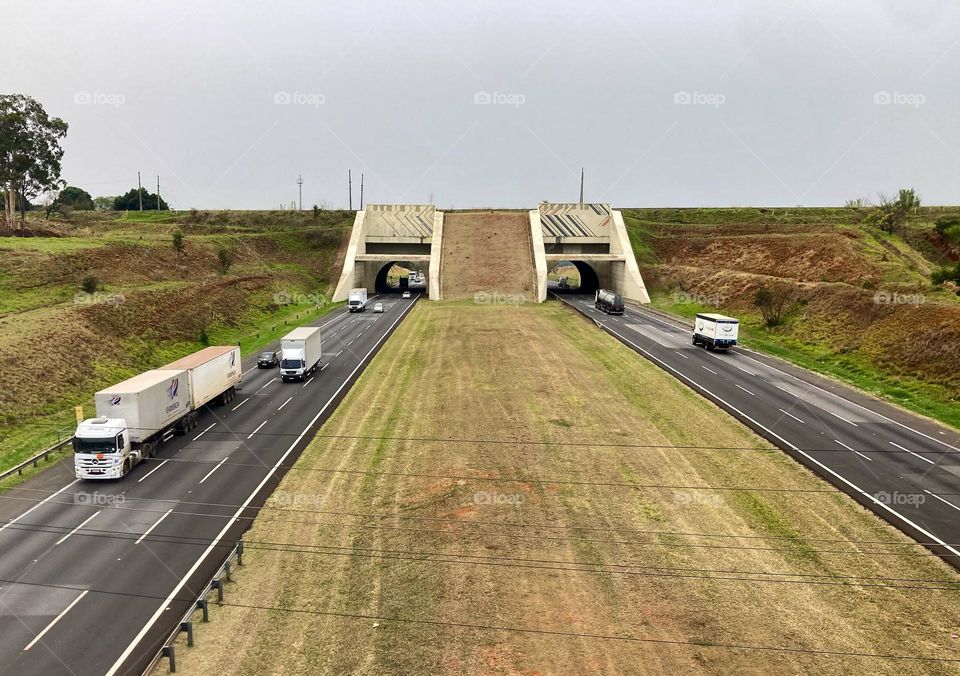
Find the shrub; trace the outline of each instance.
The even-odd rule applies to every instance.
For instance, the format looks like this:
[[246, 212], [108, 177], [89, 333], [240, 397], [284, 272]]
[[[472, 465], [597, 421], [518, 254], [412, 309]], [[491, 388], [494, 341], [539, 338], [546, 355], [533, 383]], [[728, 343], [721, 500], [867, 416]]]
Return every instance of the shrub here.
[[218, 269], [221, 274], [227, 274], [234, 260], [233, 254], [228, 249], [221, 247], [218, 251]]
[[760, 309], [764, 322], [767, 327], [779, 326], [783, 323], [785, 316], [795, 302], [794, 292], [785, 286], [780, 285], [772, 287], [762, 286], [758, 288], [754, 296], [754, 305]]
[[81, 288], [85, 293], [92, 294], [97, 292], [100, 288], [100, 281], [95, 275], [88, 275], [83, 278], [81, 282]]
[[173, 233], [172, 238], [172, 245], [175, 250], [182, 253], [184, 250], [184, 236], [182, 231], [178, 230]]
[[942, 267], [931, 274], [931, 280], [933, 284], [938, 285], [948, 281], [952, 281], [960, 285], [960, 261], [952, 267]]

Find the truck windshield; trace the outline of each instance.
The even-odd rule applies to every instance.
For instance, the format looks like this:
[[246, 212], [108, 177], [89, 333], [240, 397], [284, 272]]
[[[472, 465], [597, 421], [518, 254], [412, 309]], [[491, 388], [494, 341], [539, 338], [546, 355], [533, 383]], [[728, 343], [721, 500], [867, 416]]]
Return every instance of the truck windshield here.
[[73, 441], [74, 449], [76, 453], [90, 454], [103, 453], [112, 453], [116, 452], [116, 443], [114, 438], [100, 439], [81, 439], [75, 437]]
[[285, 359], [281, 361], [281, 369], [296, 369], [300, 368], [304, 366], [304, 361], [297, 359]]

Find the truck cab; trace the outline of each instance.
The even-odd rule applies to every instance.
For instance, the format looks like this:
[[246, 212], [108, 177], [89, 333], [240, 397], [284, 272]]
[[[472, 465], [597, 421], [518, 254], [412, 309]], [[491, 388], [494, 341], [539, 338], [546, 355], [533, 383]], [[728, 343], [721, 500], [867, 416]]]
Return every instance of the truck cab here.
[[286, 380], [291, 379], [302, 380], [306, 372], [306, 362], [304, 358], [304, 350], [300, 349], [283, 349], [281, 353], [280, 367], [281, 371], [281, 379]]
[[120, 479], [140, 460], [140, 453], [133, 450], [125, 419], [100, 417], [85, 420], [78, 424], [73, 441], [76, 477], [80, 479]]

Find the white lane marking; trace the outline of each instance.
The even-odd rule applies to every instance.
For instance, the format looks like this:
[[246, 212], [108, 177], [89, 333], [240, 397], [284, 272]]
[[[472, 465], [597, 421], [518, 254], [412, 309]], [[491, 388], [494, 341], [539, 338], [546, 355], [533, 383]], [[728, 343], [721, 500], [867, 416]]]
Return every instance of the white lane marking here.
[[195, 437], [194, 436], [193, 441], [196, 441], [217, 424], [218, 423], [214, 422]]
[[95, 513], [89, 517], [68, 533], [56, 542], [55, 545], [59, 545], [66, 540], [72, 535], [94, 518], [103, 510], [99, 510]]
[[[834, 392], [823, 388], [811, 382], [750, 356], [747, 352], [758, 354], [762, 353], [739, 345], [736, 353], [766, 368], [787, 376], [805, 385], [816, 389], [820, 391], [901, 427], [929, 440], [933, 441], [955, 451], [960, 451], [960, 448], [926, 434], [907, 425]], [[666, 323], [653, 317], [647, 313], [637, 310], [638, 317], [670, 326]], [[762, 355], [768, 358], [774, 359], [768, 355]]]
[[935, 461], [929, 459], [919, 454], [896, 443], [891, 441], [890, 444], [902, 450], [907, 452], [916, 457], [930, 464], [936, 464]]
[[89, 593], [89, 590], [85, 590], [76, 598], [58, 615], [38, 634], [34, 638], [23, 650], [24, 652], [28, 651], [47, 634], [48, 631], [61, 619], [83, 598]]
[[791, 396], [797, 396], [792, 393], [784, 388], [778, 385], [771, 383], [774, 387]]
[[137, 481], [138, 483], [142, 482], [168, 462], [169, 462], [169, 458], [160, 463], [146, 474]]
[[320, 369], [321, 373], [329, 364], [329, 362], [328, 362], [324, 364]]
[[302, 386], [302, 388], [304, 388], [312, 382], [314, 378], [312, 375], [311, 378], [306, 381]]
[[932, 539], [936, 543], [954, 555], [960, 557], [960, 550], [945, 541], [897, 511], [840, 474], [745, 413], [711, 391], [685, 375], [628, 338], [608, 328], [609, 332], [642, 353], [694, 387], [714, 398], [735, 413], [764, 431], [795, 452], [801, 455], [834, 477], [881, 510], [886, 511], [921, 534]]
[[829, 414], [855, 427], [858, 427], [858, 424], [840, 415], [829, 410], [823, 409]]
[[681, 351], [675, 351], [677, 355], [685, 359], [688, 359], [688, 357], [680, 352]]
[[777, 409], [784, 414], [805, 425], [804, 421], [792, 414], [781, 408]]
[[225, 463], [229, 456], [224, 458], [199, 481], [199, 485], [200, 484], [204, 483], [210, 476]]
[[869, 461], [873, 461], [872, 459], [863, 453], [854, 449], [840, 441], [835, 439], [834, 442], [853, 452]]
[[706, 366], [700, 365], [700, 367], [715, 375], [720, 375], [715, 371], [714, 371]]
[[293, 397], [291, 395], [284, 403], [279, 406], [277, 410], [281, 410], [291, 401]]
[[263, 389], [265, 388], [273, 382], [277, 380], [277, 378], [275, 377], [273, 378], [262, 386], [260, 387], [258, 391]]
[[233, 412], [249, 401], [249, 397], [241, 401], [241, 403], [231, 409]]
[[742, 390], [752, 396], [756, 396], [755, 394], [746, 388], [743, 387], [738, 384], [735, 383], [734, 386]]
[[140, 630], [104, 676], [114, 676], [120, 669], [161, 616], [165, 613], [168, 606], [190, 580], [194, 574], [212, 552], [221, 545], [221, 540], [292, 452], [340, 393], [348, 384], [370, 356], [386, 338], [389, 333], [408, 313], [415, 306], [411, 302], [399, 315], [358, 363], [324, 405], [303, 429], [299, 435], [271, 468], [238, 509], [187, 572], [183, 575], [178, 583]]
[[247, 439], [249, 439], [253, 437], [267, 422], [266, 420], [258, 426], [255, 430], [248, 435]]
[[342, 352], [344, 350], [339, 350], [334, 356], [334, 357], [338, 357]]
[[923, 489], [925, 493], [929, 494], [936, 499], [942, 502], [959, 511], [960, 511], [960, 507], [945, 499], [935, 494], [928, 490]]
[[352, 344], [354, 341], [355, 340], [351, 340], [347, 345], [348, 346], [352, 345]]
[[139, 544], [173, 511], [173, 507], [166, 512], [137, 539], [134, 544]]
[[24, 517], [28, 515], [45, 504], [64, 491], [69, 488], [80, 482], [80, 479], [75, 479], [60, 489], [21, 514], [0, 527], [0, 532], [12, 525]]

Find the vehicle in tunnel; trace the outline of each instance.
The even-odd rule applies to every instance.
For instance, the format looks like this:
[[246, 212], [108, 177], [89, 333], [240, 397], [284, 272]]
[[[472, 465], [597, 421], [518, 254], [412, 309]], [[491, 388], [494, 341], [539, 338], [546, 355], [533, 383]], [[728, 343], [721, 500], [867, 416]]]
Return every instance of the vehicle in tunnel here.
[[380, 267], [374, 282], [374, 291], [378, 294], [390, 294], [401, 293], [409, 289], [414, 290], [425, 289], [427, 282], [426, 274], [420, 268], [424, 263], [398, 260], [388, 263]]
[[621, 295], [609, 290], [600, 289], [596, 292], [595, 299], [595, 308], [609, 314], [624, 314], [624, 303]]
[[588, 262], [573, 260], [561, 260], [552, 265], [548, 271], [547, 284], [549, 290], [559, 293], [594, 294], [600, 287], [599, 277], [595, 269]]

